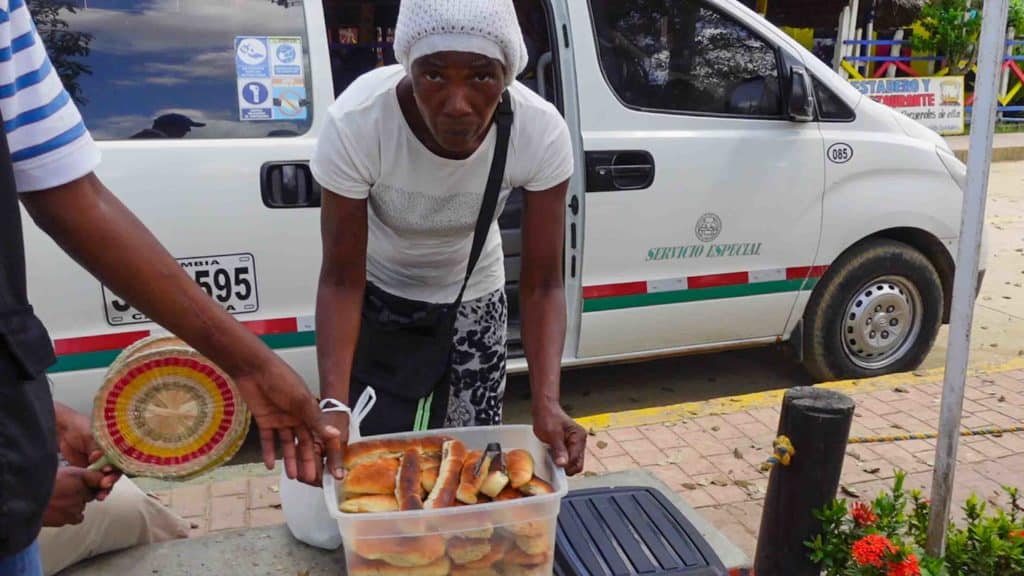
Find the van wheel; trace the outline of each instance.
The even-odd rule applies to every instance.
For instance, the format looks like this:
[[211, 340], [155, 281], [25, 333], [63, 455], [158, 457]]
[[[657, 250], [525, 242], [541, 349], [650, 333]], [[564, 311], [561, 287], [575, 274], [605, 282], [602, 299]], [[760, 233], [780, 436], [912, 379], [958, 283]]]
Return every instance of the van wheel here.
[[869, 377], [917, 369], [931, 349], [942, 321], [943, 289], [939, 275], [928, 259], [913, 247], [897, 241], [880, 239], [865, 242], [844, 254], [832, 265], [814, 292], [804, 316], [804, 365], [816, 381]]

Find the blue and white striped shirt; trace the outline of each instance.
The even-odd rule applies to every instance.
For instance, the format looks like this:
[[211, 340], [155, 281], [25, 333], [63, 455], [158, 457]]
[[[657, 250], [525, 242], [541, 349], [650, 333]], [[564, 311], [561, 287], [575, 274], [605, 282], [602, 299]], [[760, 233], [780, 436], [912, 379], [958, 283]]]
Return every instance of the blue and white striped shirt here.
[[84, 124], [77, 108], [64, 88], [46, 52], [24, 0], [0, 0], [0, 104], [18, 191], [27, 192], [50, 188], [67, 183], [92, 172], [99, 163], [100, 154]]

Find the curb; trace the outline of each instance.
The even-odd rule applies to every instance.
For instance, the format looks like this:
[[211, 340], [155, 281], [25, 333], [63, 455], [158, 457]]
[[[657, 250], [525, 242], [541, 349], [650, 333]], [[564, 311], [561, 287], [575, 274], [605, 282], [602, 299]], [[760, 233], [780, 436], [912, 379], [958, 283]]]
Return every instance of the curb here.
[[[594, 432], [608, 429], [659, 424], [704, 416], [727, 414], [760, 408], [779, 406], [787, 389], [776, 389], [767, 391], [657, 407], [652, 407], [614, 413], [607, 413], [578, 418], [577, 422], [586, 429]], [[922, 372], [893, 374], [867, 380], [848, 380], [825, 383], [816, 386], [848, 394], [866, 393], [899, 386], [916, 386], [941, 381], [944, 375], [944, 368], [937, 368]], [[1024, 368], [1024, 358], [1017, 358], [1001, 364], [977, 367], [970, 370], [970, 375], [1000, 373]]]

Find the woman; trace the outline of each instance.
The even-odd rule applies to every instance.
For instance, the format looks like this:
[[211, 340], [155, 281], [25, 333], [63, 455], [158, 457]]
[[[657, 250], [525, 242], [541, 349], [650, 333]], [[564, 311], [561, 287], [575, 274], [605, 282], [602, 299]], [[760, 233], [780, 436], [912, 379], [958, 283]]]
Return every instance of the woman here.
[[[313, 173], [325, 190], [322, 208], [323, 260], [317, 302], [318, 351], [322, 398], [353, 401], [367, 384], [374, 384], [379, 403], [363, 426], [363, 434], [412, 428], [404, 384], [414, 389], [423, 382], [376, 385], [389, 370], [410, 372], [401, 362], [422, 352], [400, 344], [384, 353], [379, 349], [393, 334], [377, 324], [393, 318], [423, 318], [452, 305], [454, 328], [443, 379], [419, 401], [414, 424], [423, 424], [424, 410], [434, 426], [500, 425], [505, 381], [507, 305], [505, 299], [503, 258], [497, 217], [512, 188], [524, 188], [523, 253], [521, 280], [522, 338], [529, 366], [534, 430], [551, 448], [556, 463], [573, 475], [582, 469], [586, 434], [559, 405], [560, 360], [564, 343], [566, 314], [562, 273], [565, 198], [574, 162], [567, 125], [554, 107], [515, 81], [528, 59], [512, 0], [403, 0], [393, 44], [399, 65], [377, 69], [357, 79], [332, 106], [312, 163]], [[503, 176], [492, 180], [498, 208], [490, 215], [483, 206], [491, 170]], [[503, 111], [511, 104], [511, 127], [503, 133], [494, 120], [504, 98]], [[332, 413], [333, 425], [347, 431], [347, 414]], [[475, 239], [480, 255], [473, 268], [469, 263]], [[327, 462], [334, 475], [341, 477], [340, 461]], [[503, 173], [499, 162], [501, 150], [507, 150]], [[396, 364], [373, 370], [373, 361]], [[483, 233], [474, 233], [480, 217]]]

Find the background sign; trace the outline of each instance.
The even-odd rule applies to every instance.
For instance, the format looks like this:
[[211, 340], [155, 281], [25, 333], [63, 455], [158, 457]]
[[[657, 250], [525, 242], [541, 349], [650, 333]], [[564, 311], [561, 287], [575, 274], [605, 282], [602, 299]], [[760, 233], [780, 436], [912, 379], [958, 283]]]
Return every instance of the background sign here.
[[308, 116], [308, 102], [305, 84], [304, 57], [301, 37], [240, 36], [235, 38], [236, 66], [239, 112], [241, 121], [296, 120], [305, 120]]
[[941, 134], [960, 134], [964, 132], [964, 77], [922, 77], [920, 78], [906, 78], [851, 80], [851, 84], [867, 97], [893, 108]]

